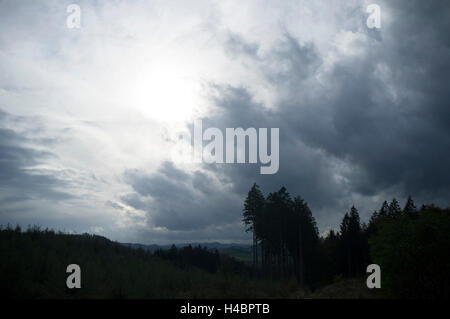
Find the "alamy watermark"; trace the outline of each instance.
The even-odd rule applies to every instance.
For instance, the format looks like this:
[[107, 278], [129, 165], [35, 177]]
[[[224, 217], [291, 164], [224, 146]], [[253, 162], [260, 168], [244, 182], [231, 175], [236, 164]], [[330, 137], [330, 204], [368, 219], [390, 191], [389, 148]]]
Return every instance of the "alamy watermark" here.
[[68, 4], [66, 11], [69, 15], [67, 16], [66, 23], [67, 28], [72, 29], [77, 28], [75, 29], [79, 29], [81, 26], [81, 7], [77, 4], [70, 4], [69, 6]]
[[66, 278], [66, 286], [70, 289], [77, 288], [81, 288], [81, 269], [79, 265], [75, 264], [71, 264], [67, 266], [66, 271], [66, 272], [71, 274]]
[[381, 27], [381, 9], [379, 5], [377, 4], [371, 4], [367, 6], [366, 11], [366, 12], [370, 14], [366, 20], [366, 24], [369, 29], [375, 29], [373, 28], [380, 29]]
[[371, 264], [367, 266], [366, 272], [370, 274], [366, 280], [366, 284], [369, 289], [377, 288], [381, 288], [381, 269], [379, 265], [377, 264]]
[[[175, 162], [194, 163], [260, 163], [260, 174], [274, 174], [278, 172], [279, 166], [279, 128], [270, 128], [270, 154], [269, 151], [268, 128], [260, 128], [256, 129], [252, 127], [246, 129], [240, 128], [226, 128], [224, 133], [218, 128], [214, 127], [210, 127], [204, 130], [202, 120], [195, 120], [193, 127], [193, 139], [190, 131], [185, 131], [177, 134], [176, 139], [176, 144], [171, 153], [172, 160]], [[204, 147], [204, 142], [208, 142]]]

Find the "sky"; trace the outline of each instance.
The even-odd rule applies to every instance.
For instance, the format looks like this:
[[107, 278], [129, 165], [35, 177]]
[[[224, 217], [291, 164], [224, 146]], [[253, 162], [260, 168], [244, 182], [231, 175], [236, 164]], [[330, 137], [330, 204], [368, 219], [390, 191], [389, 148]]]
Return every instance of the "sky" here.
[[[255, 181], [265, 195], [285, 185], [292, 196], [299, 195], [307, 201], [322, 233], [338, 228], [343, 215], [353, 204], [358, 208], [363, 222], [385, 201], [396, 197], [402, 206], [410, 194], [418, 205], [433, 202], [444, 207], [450, 206], [450, 36], [450, 4], [445, 0], [351, 1], [199, 1], [8, 1], [0, 1], [0, 224], [36, 225], [74, 233], [93, 233], [123, 242], [158, 243], [214, 241], [244, 243], [250, 239], [242, 224], [243, 200]], [[173, 158], [172, 151], [179, 141], [179, 132], [192, 131], [194, 120], [202, 120], [204, 128], [279, 128], [279, 169], [276, 174], [260, 175], [259, 164], [244, 163], [238, 164], [179, 163]], [[369, 28], [367, 6], [373, 3], [380, 7], [380, 28]], [[80, 8], [80, 28], [73, 26], [71, 3]]]

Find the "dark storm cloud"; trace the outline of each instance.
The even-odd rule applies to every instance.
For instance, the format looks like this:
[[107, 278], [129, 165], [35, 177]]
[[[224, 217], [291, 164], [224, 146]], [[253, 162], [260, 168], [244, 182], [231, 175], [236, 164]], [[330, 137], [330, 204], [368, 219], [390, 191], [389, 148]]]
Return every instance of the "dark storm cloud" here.
[[203, 122], [205, 127], [217, 127], [224, 131], [226, 127], [241, 127], [245, 128], [252, 127], [276, 127], [280, 128], [280, 169], [275, 175], [260, 175], [258, 165], [244, 164], [217, 164], [213, 165], [205, 164], [204, 168], [212, 171], [226, 181], [232, 183], [234, 192], [240, 196], [242, 201], [253, 182], [257, 182], [265, 192], [274, 191], [284, 186], [306, 198], [318, 208], [333, 203], [335, 198], [343, 195], [334, 181], [329, 178], [332, 173], [332, 165], [320, 150], [310, 148], [306, 145], [295, 134], [295, 123], [289, 124], [290, 120], [281, 113], [267, 110], [261, 105], [254, 103], [251, 96], [244, 88], [222, 87], [216, 87], [217, 94], [214, 100], [215, 105], [222, 111], [207, 118]]
[[187, 173], [177, 168], [170, 162], [164, 162], [156, 173], [148, 174], [139, 170], [129, 170], [124, 173], [124, 178], [132, 187], [135, 192], [122, 197], [123, 201], [134, 208], [147, 211], [151, 222], [154, 226], [167, 228], [172, 231], [184, 231], [203, 230], [206, 226], [225, 224], [235, 221], [239, 216], [240, 207], [241, 203], [226, 191], [214, 187], [212, 179], [204, 173], [197, 171]]
[[[280, 126], [280, 171], [277, 177], [285, 184], [294, 184], [294, 190], [313, 189], [307, 198], [317, 204], [330, 196], [339, 198], [342, 194], [331, 180], [332, 170], [326, 170], [327, 159], [337, 158], [353, 168], [345, 174], [350, 192], [365, 195], [374, 195], [396, 185], [404, 197], [410, 193], [423, 199], [435, 199], [445, 205], [449, 204], [447, 195], [450, 190], [450, 172], [447, 161], [450, 156], [450, 89], [450, 46], [444, 30], [449, 30], [449, 6], [439, 2], [414, 2], [396, 2], [390, 16], [395, 19], [383, 40], [368, 38], [368, 43], [363, 43], [366, 53], [361, 56], [343, 58], [336, 63], [324, 82], [320, 83], [313, 78], [321, 61], [312, 44], [301, 45], [291, 35], [286, 35], [286, 41], [269, 56], [266, 65], [258, 58], [258, 65], [264, 70], [274, 56], [280, 61], [289, 61], [289, 69], [280, 75], [268, 78], [286, 94], [281, 97], [276, 117], [269, 113], [257, 116], [260, 126]], [[218, 103], [225, 115], [215, 121], [224, 121], [229, 125], [254, 126], [254, 112], [241, 110], [253, 108], [241, 104], [243, 93], [239, 93], [233, 98], [226, 94], [221, 95], [224, 101]], [[324, 151], [327, 157], [317, 155], [322, 161], [314, 161], [308, 167], [308, 161], [301, 157], [308, 149], [300, 150], [305, 142], [311, 149]], [[390, 80], [376, 74], [385, 70], [389, 74]], [[245, 174], [239, 171], [231, 179], [242, 179]], [[298, 92], [308, 92], [311, 88], [319, 92], [315, 95], [303, 94]], [[393, 89], [397, 95], [396, 99], [389, 98]], [[321, 178], [328, 179], [332, 183], [322, 182]], [[228, 118], [235, 118], [234, 124], [229, 122]], [[264, 178], [246, 175], [256, 180]], [[307, 79], [312, 80], [305, 85], [302, 81]], [[383, 8], [390, 10], [388, 3]], [[271, 178], [273, 184], [278, 178]], [[244, 44], [237, 47], [248, 47]]]
[[[450, 51], [449, 40], [442, 35], [449, 29], [449, 6], [439, 2], [414, 2], [396, 2], [390, 16], [394, 19], [382, 41], [369, 41], [366, 45], [367, 53], [360, 57], [343, 59], [336, 64], [326, 82], [327, 93], [319, 99], [308, 101], [308, 113], [300, 112], [297, 117], [294, 112], [288, 112], [285, 117], [297, 122], [296, 135], [313, 147], [324, 149], [329, 154], [350, 163], [355, 169], [348, 175], [351, 191], [367, 195], [373, 195], [392, 186], [398, 186], [404, 196], [410, 193], [425, 199], [438, 199], [445, 205], [449, 204], [447, 195], [450, 189], [450, 172], [445, 159], [450, 157], [450, 113], [449, 109], [450, 93], [448, 86], [450, 79]], [[388, 71], [389, 79], [375, 76], [380, 65]], [[399, 96], [395, 99], [390, 98], [390, 88]], [[383, 7], [389, 11], [391, 1]]]
[[[235, 192], [243, 197], [254, 180], [267, 192], [275, 190], [284, 185], [295, 194], [301, 194], [314, 208], [325, 209], [330, 214], [337, 213], [341, 208], [339, 202], [353, 195], [374, 196], [393, 189], [398, 192], [388, 196], [406, 196], [410, 193], [420, 201], [434, 200], [443, 205], [449, 205], [450, 177], [447, 160], [450, 156], [450, 91], [447, 86], [450, 81], [450, 46], [444, 30], [449, 30], [449, 6], [419, 2], [413, 8], [405, 1], [406, 13], [397, 2], [392, 14], [396, 19], [385, 37], [373, 35], [374, 31], [366, 29], [369, 36], [361, 45], [366, 50], [363, 55], [342, 57], [320, 82], [315, 78], [323, 61], [312, 43], [301, 43], [288, 33], [267, 56], [257, 55], [257, 44], [245, 43], [245, 39], [231, 35], [225, 46], [226, 50], [242, 55], [246, 60], [253, 58], [257, 66], [280, 93], [277, 111], [270, 111], [255, 103], [250, 93], [244, 88], [214, 85], [217, 93], [213, 99], [220, 112], [205, 119], [209, 127], [280, 127], [280, 171], [274, 176], [261, 176], [255, 168], [248, 165], [205, 165], [206, 169], [214, 171], [233, 183]], [[341, 171], [342, 179], [336, 179], [336, 160], [349, 168]], [[275, 61], [290, 66], [274, 73], [272, 66]], [[329, 216], [319, 216], [324, 222]]]
[[[56, 156], [51, 152], [34, 149], [30, 145], [37, 142], [34, 140], [23, 136], [12, 129], [0, 128], [0, 187], [3, 195], [0, 200], [3, 205], [20, 202], [31, 199], [37, 199], [64, 200], [72, 197], [71, 195], [59, 190], [66, 184], [55, 176], [54, 172], [49, 172], [43, 169], [38, 169], [34, 167], [40, 164], [47, 159]], [[1, 122], [10, 121], [13, 123], [19, 123], [20, 119], [12, 116], [2, 111], [0, 115]]]

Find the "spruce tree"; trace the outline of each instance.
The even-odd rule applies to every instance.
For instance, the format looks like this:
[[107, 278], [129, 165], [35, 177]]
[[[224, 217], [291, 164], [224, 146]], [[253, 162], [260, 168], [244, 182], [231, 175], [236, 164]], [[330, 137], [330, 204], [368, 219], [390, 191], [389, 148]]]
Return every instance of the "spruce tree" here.
[[264, 207], [265, 200], [263, 195], [256, 183], [254, 183], [248, 194], [244, 204], [243, 217], [243, 221], [246, 226], [246, 232], [252, 231], [253, 235], [253, 264], [255, 272], [257, 272], [258, 262], [258, 245], [257, 230], [258, 218], [261, 214]]
[[401, 214], [401, 210], [400, 206], [398, 202], [394, 197], [389, 205], [388, 212], [388, 216], [391, 218], [396, 218]]
[[383, 217], [387, 217], [388, 215], [389, 210], [389, 206], [387, 202], [388, 201], [384, 201], [381, 207], [378, 215], [383, 218]]
[[403, 210], [404, 214], [409, 217], [413, 217], [417, 215], [417, 210], [413, 200], [412, 199], [409, 195], [407, 201]]

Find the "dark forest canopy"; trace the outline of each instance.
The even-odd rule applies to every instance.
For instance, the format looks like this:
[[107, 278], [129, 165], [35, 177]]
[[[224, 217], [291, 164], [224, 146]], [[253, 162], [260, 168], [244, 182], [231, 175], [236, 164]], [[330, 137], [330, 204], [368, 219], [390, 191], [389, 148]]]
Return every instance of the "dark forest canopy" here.
[[415, 205], [413, 199], [409, 196], [403, 209], [394, 197], [390, 203], [384, 201], [379, 210], [374, 212], [367, 224], [361, 222], [357, 208], [353, 205], [343, 218], [338, 231], [331, 230], [325, 237], [321, 238], [313, 215], [306, 201], [299, 196], [292, 198], [284, 187], [265, 196], [255, 183], [250, 190], [244, 204], [243, 221], [247, 230], [253, 232], [253, 262], [254, 272], [264, 277], [279, 279], [295, 276], [300, 285], [306, 285], [313, 289], [343, 277], [348, 278], [364, 276], [368, 265], [375, 263], [381, 266], [387, 293], [393, 296], [406, 297], [427, 297], [438, 298], [449, 297], [450, 275], [450, 210], [439, 208], [433, 205], [423, 206], [418, 210]]

